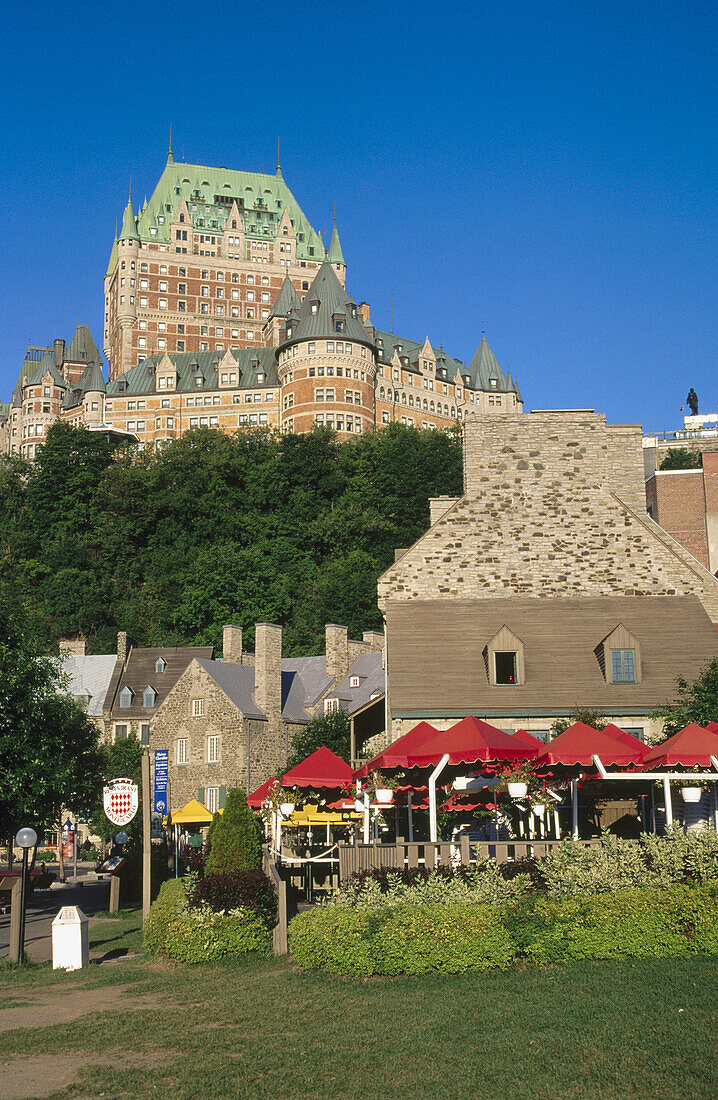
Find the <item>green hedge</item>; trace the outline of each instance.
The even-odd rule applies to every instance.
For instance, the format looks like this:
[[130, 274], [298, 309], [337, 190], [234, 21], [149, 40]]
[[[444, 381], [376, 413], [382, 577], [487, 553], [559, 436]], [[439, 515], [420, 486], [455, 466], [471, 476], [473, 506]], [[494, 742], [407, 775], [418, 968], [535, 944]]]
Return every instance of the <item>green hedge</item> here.
[[144, 925], [144, 944], [148, 952], [189, 963], [209, 962], [222, 957], [234, 957], [253, 952], [264, 956], [271, 953], [272, 933], [266, 922], [260, 915], [243, 908], [234, 909], [227, 912], [213, 912], [207, 907], [191, 910], [187, 904], [185, 883], [179, 878], [164, 883]]
[[508, 966], [515, 953], [511, 937], [502, 924], [498, 910], [485, 905], [435, 903], [422, 906], [402, 905], [380, 910], [365, 910], [326, 906], [307, 911], [294, 918], [289, 925], [289, 951], [301, 967], [357, 976], [377, 974], [421, 974], [431, 972], [456, 973]]
[[540, 897], [516, 907], [506, 915], [505, 922], [521, 955], [538, 963], [557, 962], [568, 959], [645, 958], [682, 957], [699, 953], [718, 954], [718, 888], [679, 885], [664, 889], [652, 888], [646, 889], [626, 888], [607, 895], [561, 899]]
[[434, 903], [421, 906], [398, 905], [366, 909], [326, 905], [296, 916], [289, 924], [289, 949], [300, 967], [356, 976], [464, 972], [506, 967], [516, 957], [541, 964], [573, 959], [682, 957], [699, 953], [718, 954], [718, 887], [678, 885], [669, 888], [623, 889], [608, 895], [561, 899], [544, 896], [527, 897], [500, 907], [477, 903]]

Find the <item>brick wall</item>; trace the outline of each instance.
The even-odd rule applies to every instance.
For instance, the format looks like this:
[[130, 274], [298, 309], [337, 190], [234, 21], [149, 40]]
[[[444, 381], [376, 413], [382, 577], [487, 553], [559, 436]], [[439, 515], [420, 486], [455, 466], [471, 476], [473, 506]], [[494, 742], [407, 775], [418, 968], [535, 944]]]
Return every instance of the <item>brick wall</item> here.
[[646, 484], [646, 498], [653, 519], [703, 565], [709, 567], [706, 531], [706, 500], [703, 470], [696, 470], [658, 471]]

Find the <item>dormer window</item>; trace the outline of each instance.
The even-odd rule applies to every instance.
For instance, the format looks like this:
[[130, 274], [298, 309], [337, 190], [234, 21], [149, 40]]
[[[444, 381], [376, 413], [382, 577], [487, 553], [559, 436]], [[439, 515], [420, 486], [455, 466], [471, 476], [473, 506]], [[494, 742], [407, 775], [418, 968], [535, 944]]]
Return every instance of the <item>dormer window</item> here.
[[615, 684], [632, 684], [639, 683], [641, 679], [641, 665], [640, 646], [637, 640], [623, 624], [619, 624], [594, 650], [602, 672], [607, 682]]
[[497, 386], [497, 379], [492, 377], [489, 381], [492, 388], [496, 388]]
[[310, 305], [311, 305], [311, 310], [312, 314], [314, 314], [318, 313], [318, 309], [319, 303], [316, 301], [312, 301]]
[[360, 676], [351, 676], [349, 683], [350, 688], [358, 688], [360, 685]]
[[143, 706], [146, 708], [150, 708], [155, 705], [157, 694], [151, 685], [147, 685], [143, 692]]
[[126, 686], [121, 689], [119, 696], [119, 705], [121, 709], [127, 709], [131, 707], [133, 695], [132, 690]]
[[524, 667], [523, 642], [506, 624], [487, 644], [483, 652], [485, 666], [489, 683], [494, 686], [515, 686], [524, 683]]
[[158, 657], [155, 663], [155, 674], [161, 674], [165, 671], [166, 663], [162, 657]]

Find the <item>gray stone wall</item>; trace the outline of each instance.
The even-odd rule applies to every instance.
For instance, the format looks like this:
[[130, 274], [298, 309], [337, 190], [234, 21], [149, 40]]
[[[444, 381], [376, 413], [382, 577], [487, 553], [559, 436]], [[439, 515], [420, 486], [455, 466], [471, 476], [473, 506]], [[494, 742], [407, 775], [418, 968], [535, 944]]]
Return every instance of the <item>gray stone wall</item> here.
[[381, 576], [378, 583], [379, 605], [385, 611], [387, 601], [421, 598], [448, 599], [516, 596], [697, 595], [713, 621], [718, 621], [718, 581], [646, 516], [640, 430], [632, 426], [606, 426], [603, 415], [560, 412], [472, 419], [465, 424], [465, 495], [426, 534]]

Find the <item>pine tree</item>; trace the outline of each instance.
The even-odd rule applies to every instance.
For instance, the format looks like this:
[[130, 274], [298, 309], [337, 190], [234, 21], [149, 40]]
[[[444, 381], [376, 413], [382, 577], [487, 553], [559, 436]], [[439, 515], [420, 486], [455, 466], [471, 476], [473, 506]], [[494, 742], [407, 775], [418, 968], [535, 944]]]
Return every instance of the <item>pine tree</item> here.
[[245, 791], [239, 788], [232, 788], [228, 790], [223, 814], [215, 816], [210, 832], [211, 848], [205, 867], [206, 874], [254, 870], [261, 868], [261, 838], [259, 824], [252, 811], [247, 804]]

